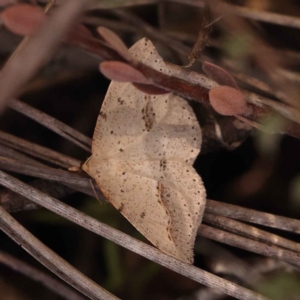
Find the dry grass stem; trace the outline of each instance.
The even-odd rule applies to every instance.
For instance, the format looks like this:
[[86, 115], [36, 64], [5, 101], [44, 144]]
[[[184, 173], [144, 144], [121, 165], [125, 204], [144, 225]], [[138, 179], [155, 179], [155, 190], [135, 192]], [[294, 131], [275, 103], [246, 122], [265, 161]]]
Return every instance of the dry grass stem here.
[[[37, 32], [36, 34], [29, 37], [26, 43], [7, 64], [2, 68], [0, 76], [0, 110], [2, 112], [7, 102], [16, 96], [20, 89], [22, 87], [34, 76], [38, 69], [46, 63], [51, 57], [63, 37], [67, 32], [74, 21], [83, 13], [88, 1], [76, 0], [67, 1], [58, 9], [56, 13], [45, 22]], [[39, 52], [35, 50], [39, 48]], [[34, 57], [31, 53], [35, 53]]]
[[0, 143], [0, 156], [6, 157], [9, 158], [35, 166], [43, 166], [43, 164], [31, 158], [26, 155], [14, 150], [11, 148], [4, 145]]
[[26, 175], [39, 178], [56, 181], [63, 183], [74, 185], [83, 188], [89, 188], [91, 184], [89, 178], [84, 174], [80, 174], [52, 168], [45, 166], [39, 166], [39, 167], [24, 163], [19, 161], [4, 157], [0, 157], [0, 168], [9, 171], [15, 172]]
[[[275, 13], [264, 11], [260, 11], [252, 9], [247, 7], [243, 7], [226, 3], [223, 3], [224, 7], [236, 15], [253, 20], [258, 21], [289, 27], [300, 29], [300, 19], [296, 17]], [[187, 5], [198, 7], [203, 7], [205, 1], [197, 0], [167, 0], [165, 1], [180, 3]]]
[[300, 253], [295, 252], [274, 246], [269, 246], [263, 243], [255, 241], [221, 230], [202, 224], [198, 230], [198, 234], [204, 237], [226, 244], [255, 253], [266, 256], [274, 258], [279, 259], [292, 265], [300, 269]]
[[9, 104], [9, 107], [30, 118], [44, 126], [49, 129], [55, 132], [88, 152], [90, 151], [91, 139], [90, 139], [76, 130], [67, 125], [60, 121], [35, 108], [34, 108], [27, 104], [16, 99], [12, 99]]
[[265, 243], [269, 245], [276, 245], [281, 247], [287, 249], [297, 252], [300, 252], [300, 244], [271, 233], [265, 231], [257, 228], [229, 218], [214, 215], [206, 213], [204, 216], [204, 222], [210, 225], [212, 225], [224, 230], [252, 239]]
[[[7, 189], [2, 189], [0, 192], [0, 204], [4, 209], [10, 213], [14, 212], [38, 209], [40, 206], [18, 194], [15, 193]], [[29, 183], [29, 185], [39, 190], [44, 193], [56, 198], [61, 199], [72, 194], [76, 192], [76, 190], [68, 187], [64, 185], [57, 182], [44, 180], [34, 180]]]
[[26, 276], [31, 279], [40, 283], [56, 294], [67, 300], [84, 300], [85, 298], [77, 293], [72, 289], [59, 281], [38, 269], [2, 251], [0, 251], [0, 263]]
[[81, 162], [78, 160], [50, 149], [36, 144], [23, 139], [2, 131], [0, 131], [0, 142], [7, 146], [32, 156], [43, 160], [56, 165], [63, 168], [68, 168], [73, 166], [78, 168], [81, 166]]
[[292, 232], [295, 233], [300, 234], [300, 220], [290, 218], [267, 213], [245, 208], [230, 204], [220, 202], [212, 200], [208, 200], [205, 212], [208, 213], [222, 216], [247, 222], [253, 223], [269, 227]]
[[119, 298], [112, 295], [104, 289], [88, 278], [64, 260], [54, 252], [42, 243], [20, 224], [0, 206], [0, 228], [25, 250], [55, 274], [85, 295], [92, 299], [98, 300], [100, 299], [115, 300]]

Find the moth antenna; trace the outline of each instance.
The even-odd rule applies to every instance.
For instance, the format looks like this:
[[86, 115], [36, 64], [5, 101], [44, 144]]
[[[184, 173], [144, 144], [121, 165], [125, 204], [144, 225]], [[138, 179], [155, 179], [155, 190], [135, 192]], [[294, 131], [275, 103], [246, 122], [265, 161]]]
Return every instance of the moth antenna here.
[[101, 200], [98, 196], [97, 192], [94, 186], [94, 184], [91, 179], [89, 181], [91, 185], [95, 198], [97, 199], [100, 204], [102, 204]]

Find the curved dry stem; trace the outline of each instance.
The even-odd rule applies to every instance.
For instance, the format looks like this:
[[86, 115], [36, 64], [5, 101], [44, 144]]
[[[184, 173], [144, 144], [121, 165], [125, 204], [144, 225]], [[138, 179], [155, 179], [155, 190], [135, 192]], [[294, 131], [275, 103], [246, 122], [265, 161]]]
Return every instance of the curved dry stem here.
[[7, 266], [15, 271], [20, 273], [31, 279], [40, 283], [56, 294], [67, 300], [84, 300], [85, 298], [81, 296], [69, 287], [52, 277], [40, 270], [32, 266], [25, 262], [14, 257], [7, 253], [0, 251], [0, 263]]
[[290, 218], [267, 213], [254, 210], [237, 206], [231, 204], [223, 203], [213, 200], [208, 200], [205, 212], [210, 214], [219, 215], [230, 218], [261, 225], [282, 230], [289, 231], [295, 233], [300, 234], [300, 220]]
[[64, 260], [41, 242], [20, 224], [0, 206], [0, 228], [17, 243], [24, 249], [55, 274], [75, 288], [90, 298], [96, 300], [101, 299], [114, 300], [118, 299], [84, 275]]
[[255, 241], [250, 240], [222, 230], [216, 229], [206, 225], [202, 224], [198, 230], [198, 234], [202, 236], [216, 241], [255, 253], [278, 259], [291, 264], [299, 269], [300, 269], [300, 253], [295, 252], [288, 250], [283, 249], [275, 246], [269, 246], [265, 244]]
[[227, 231], [235, 233], [251, 239], [257, 240], [270, 245], [276, 245], [281, 247], [287, 249], [297, 252], [300, 252], [300, 244], [271, 233], [265, 231], [257, 228], [229, 218], [214, 215], [206, 213], [204, 217], [203, 221], [208, 224], [213, 225]]

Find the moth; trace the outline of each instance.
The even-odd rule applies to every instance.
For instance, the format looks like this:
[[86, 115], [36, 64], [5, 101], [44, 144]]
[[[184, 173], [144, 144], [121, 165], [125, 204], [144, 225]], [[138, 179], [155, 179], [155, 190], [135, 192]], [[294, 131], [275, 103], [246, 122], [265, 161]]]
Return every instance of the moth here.
[[[94, 133], [92, 147], [92, 155], [83, 166], [83, 170], [93, 177], [106, 198], [153, 244], [162, 251], [187, 263], [193, 263], [193, 249], [198, 227], [202, 220], [206, 199], [206, 193], [202, 180], [193, 167], [193, 163], [200, 151], [202, 138], [201, 129], [194, 113], [187, 101], [171, 93], [162, 95], [148, 95], [134, 87], [131, 83], [117, 82], [112, 81], [110, 85], [100, 111]], [[141, 39], [129, 49], [132, 57], [161, 72], [168, 72], [167, 67], [151, 42], [147, 39]]]

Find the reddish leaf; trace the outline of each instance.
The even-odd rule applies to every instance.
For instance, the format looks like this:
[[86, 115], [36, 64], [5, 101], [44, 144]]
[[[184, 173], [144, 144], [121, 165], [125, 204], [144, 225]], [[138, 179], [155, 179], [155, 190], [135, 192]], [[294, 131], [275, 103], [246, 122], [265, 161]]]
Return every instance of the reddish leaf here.
[[3, 23], [7, 29], [16, 34], [24, 36], [33, 34], [40, 26], [45, 19], [46, 19], [46, 15], [44, 13], [39, 7], [31, 5], [25, 4], [16, 4], [18, 5], [11, 6], [6, 9], [2, 12], [1, 11], [1, 16]]
[[204, 72], [205, 72], [207, 76], [217, 82], [218, 84], [232, 87], [236, 89], [240, 89], [239, 88], [235, 80], [232, 76], [232, 75], [222, 68], [214, 64], [208, 62], [204, 62], [202, 65], [202, 68]]
[[249, 109], [245, 100], [242, 93], [238, 90], [234, 88], [227, 86], [218, 86], [218, 87], [211, 89], [209, 93], [209, 98], [211, 105], [215, 111], [222, 115], [229, 116], [233, 116], [239, 114], [248, 113]]
[[131, 59], [130, 58], [130, 54], [127, 47], [119, 37], [119, 36], [112, 31], [105, 27], [98, 27], [97, 30], [100, 36], [115, 50], [124, 58], [127, 60]]
[[149, 84], [150, 83], [148, 79], [139, 71], [127, 64], [123, 62], [115, 61], [105, 61], [100, 64], [100, 70], [103, 75], [112, 80], [120, 82], [136, 82], [145, 84]]

